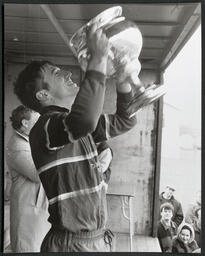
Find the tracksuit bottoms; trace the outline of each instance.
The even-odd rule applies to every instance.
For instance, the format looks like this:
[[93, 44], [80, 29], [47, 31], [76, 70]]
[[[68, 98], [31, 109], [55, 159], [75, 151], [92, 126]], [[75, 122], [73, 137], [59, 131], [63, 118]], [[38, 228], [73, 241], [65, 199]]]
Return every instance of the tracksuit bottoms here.
[[86, 231], [82, 231], [77, 233], [73, 233], [65, 229], [56, 229], [52, 227], [47, 234], [44, 239], [41, 246], [41, 252], [110, 252], [111, 250], [111, 246], [113, 234], [110, 230], [105, 230], [103, 229], [95, 231], [90, 232]]

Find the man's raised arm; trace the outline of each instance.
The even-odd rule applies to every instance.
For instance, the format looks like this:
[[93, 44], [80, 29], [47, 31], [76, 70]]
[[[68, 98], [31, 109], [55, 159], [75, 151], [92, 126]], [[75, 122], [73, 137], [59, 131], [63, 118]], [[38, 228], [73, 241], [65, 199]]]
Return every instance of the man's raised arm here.
[[132, 99], [133, 95], [131, 84], [129, 82], [127, 78], [124, 82], [117, 82], [116, 84], [117, 92], [116, 113], [114, 114], [103, 114], [100, 118], [96, 129], [92, 134], [94, 138], [95, 142], [100, 142], [119, 135], [124, 133], [128, 131], [135, 126], [136, 122], [136, 115], [134, 115], [131, 119], [130, 116], [129, 109], [129, 105]]
[[85, 78], [81, 85], [78, 95], [77, 95], [71, 110], [71, 112], [65, 122], [68, 123], [69, 130], [72, 134], [74, 139], [85, 136], [89, 133], [93, 132], [96, 128], [99, 118], [102, 112], [104, 102], [105, 88], [106, 77], [107, 63], [109, 47], [109, 43], [107, 38], [102, 29], [98, 29], [96, 23], [89, 28], [87, 40], [90, 57], [87, 70], [85, 74]]

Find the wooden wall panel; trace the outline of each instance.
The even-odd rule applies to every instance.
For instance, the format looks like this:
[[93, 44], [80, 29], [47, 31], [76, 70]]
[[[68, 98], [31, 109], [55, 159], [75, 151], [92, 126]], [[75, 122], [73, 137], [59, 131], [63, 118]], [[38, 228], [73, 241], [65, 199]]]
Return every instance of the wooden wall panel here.
[[[114, 156], [112, 163], [112, 173], [109, 186], [118, 184], [120, 191], [125, 183], [129, 186], [133, 186], [136, 195], [133, 201], [133, 208], [135, 227], [135, 234], [151, 235], [152, 229], [153, 200], [154, 196], [154, 170], [155, 166], [154, 157], [154, 152], [156, 135], [155, 128], [155, 113], [156, 111], [154, 103], [139, 111], [137, 115], [137, 125], [130, 131], [125, 134], [109, 140], [109, 144], [113, 150]], [[108, 196], [108, 227], [115, 232], [129, 232], [129, 222], [123, 216], [120, 198], [116, 196]], [[104, 110], [106, 112], [115, 112], [115, 107], [116, 95], [114, 82], [110, 80], [107, 86], [106, 96]], [[153, 79], [152, 74], [147, 74], [147, 76]]]

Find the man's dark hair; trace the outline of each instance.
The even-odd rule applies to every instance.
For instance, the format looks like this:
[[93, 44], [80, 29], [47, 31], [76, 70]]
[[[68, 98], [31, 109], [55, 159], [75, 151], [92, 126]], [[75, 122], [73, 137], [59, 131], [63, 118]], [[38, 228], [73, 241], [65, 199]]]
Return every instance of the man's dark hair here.
[[161, 213], [163, 209], [166, 210], [172, 210], [172, 214], [174, 212], [174, 208], [172, 204], [167, 202], [165, 203], [163, 203], [160, 207], [160, 211]]
[[27, 107], [39, 112], [42, 106], [36, 97], [36, 94], [39, 90], [44, 89], [48, 89], [48, 84], [43, 82], [43, 76], [41, 70], [46, 64], [52, 64], [51, 62], [45, 61], [33, 61], [25, 67], [24, 70], [22, 70], [18, 76], [18, 77], [14, 83], [14, 92], [17, 96], [23, 105], [27, 106]]
[[23, 119], [30, 120], [31, 116], [31, 114], [32, 110], [22, 105], [19, 106], [13, 110], [10, 118], [11, 123], [12, 127], [16, 130], [20, 129], [22, 125], [22, 121]]

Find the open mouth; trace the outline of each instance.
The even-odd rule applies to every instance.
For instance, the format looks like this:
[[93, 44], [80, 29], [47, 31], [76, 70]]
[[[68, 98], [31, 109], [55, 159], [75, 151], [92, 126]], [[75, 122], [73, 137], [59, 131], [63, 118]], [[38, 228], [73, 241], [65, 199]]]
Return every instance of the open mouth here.
[[71, 78], [69, 77], [70, 78], [65, 78], [65, 82], [66, 86], [71, 87], [77, 87], [77, 84], [73, 82]]
[[71, 78], [72, 74], [71, 72], [67, 72], [65, 73], [64, 74], [64, 79], [66, 86], [70, 86], [68, 87], [72, 86], [76, 87], [77, 85], [73, 82]]

